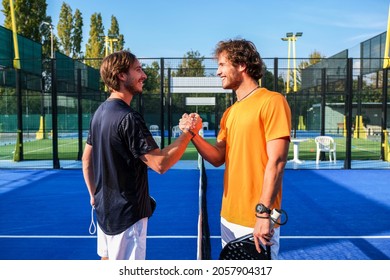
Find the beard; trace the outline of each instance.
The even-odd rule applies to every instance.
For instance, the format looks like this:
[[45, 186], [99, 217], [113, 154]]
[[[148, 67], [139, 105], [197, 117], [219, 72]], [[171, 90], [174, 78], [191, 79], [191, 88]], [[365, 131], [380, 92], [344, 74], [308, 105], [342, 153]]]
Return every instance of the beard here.
[[224, 82], [223, 80], [222, 87], [225, 89], [229, 89], [236, 90], [242, 82], [242, 79], [240, 75], [234, 73], [225, 77]]
[[235, 90], [239, 87], [240, 83], [239, 81], [227, 81], [227, 82], [223, 84], [223, 89], [230, 89]]
[[142, 87], [140, 88], [136, 86], [137, 84], [135, 80], [131, 79], [132, 80], [127, 80], [124, 84], [124, 86], [126, 90], [134, 95], [141, 94], [142, 92]]

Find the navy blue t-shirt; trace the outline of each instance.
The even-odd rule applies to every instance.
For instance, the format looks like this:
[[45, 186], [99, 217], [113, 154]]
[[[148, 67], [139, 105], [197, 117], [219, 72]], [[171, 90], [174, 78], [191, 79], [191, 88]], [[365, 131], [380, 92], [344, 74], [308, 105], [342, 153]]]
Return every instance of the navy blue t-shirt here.
[[147, 166], [139, 157], [158, 147], [146, 125], [141, 115], [120, 99], [109, 98], [97, 108], [91, 121], [87, 143], [92, 146], [92, 156], [96, 188], [95, 199], [95, 208], [99, 225], [106, 234], [112, 235], [119, 234], [144, 217], [150, 217], [152, 213], [149, 195]]

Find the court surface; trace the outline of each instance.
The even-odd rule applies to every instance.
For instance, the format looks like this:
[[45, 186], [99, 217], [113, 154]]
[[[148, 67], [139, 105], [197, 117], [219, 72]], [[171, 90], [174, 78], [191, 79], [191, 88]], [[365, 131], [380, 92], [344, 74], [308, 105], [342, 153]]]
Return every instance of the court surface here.
[[[283, 209], [288, 213], [289, 221], [281, 230], [281, 241], [280, 260], [390, 260], [390, 199], [389, 170], [289, 170], [285, 172], [283, 196]], [[56, 170], [50, 169], [0, 169], [0, 260], [93, 260], [98, 259], [96, 252], [96, 236], [89, 234], [91, 215], [88, 193], [83, 181], [81, 168]], [[149, 169], [150, 189], [158, 204], [155, 213], [149, 222], [147, 248], [147, 260], [193, 260], [197, 258], [197, 240], [199, 171], [196, 164], [187, 162], [177, 165], [162, 176]], [[208, 168], [206, 165], [208, 181], [207, 201], [211, 236], [211, 247], [212, 259], [217, 259], [220, 251], [219, 213], [222, 191], [223, 168]]]

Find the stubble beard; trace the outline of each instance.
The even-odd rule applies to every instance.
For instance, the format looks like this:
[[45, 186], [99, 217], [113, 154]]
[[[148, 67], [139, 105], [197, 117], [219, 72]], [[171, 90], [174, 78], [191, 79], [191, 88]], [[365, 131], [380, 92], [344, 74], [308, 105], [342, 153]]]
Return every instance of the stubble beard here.
[[226, 77], [222, 84], [223, 89], [230, 89], [235, 90], [239, 87], [240, 83], [242, 82], [236, 79], [227, 79]]
[[142, 94], [142, 87], [141, 89], [137, 89], [135, 86], [135, 82], [136, 81], [133, 80], [125, 82], [124, 86], [128, 92], [130, 92], [132, 95], [136, 96], [134, 95]]

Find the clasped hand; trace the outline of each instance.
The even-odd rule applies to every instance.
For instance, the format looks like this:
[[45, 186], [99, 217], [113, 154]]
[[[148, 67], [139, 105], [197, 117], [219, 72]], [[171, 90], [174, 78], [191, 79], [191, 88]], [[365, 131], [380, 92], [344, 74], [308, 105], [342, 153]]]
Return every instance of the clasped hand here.
[[195, 133], [198, 133], [199, 131], [202, 127], [202, 120], [198, 113], [189, 113], [191, 114], [184, 113], [179, 121], [179, 128], [183, 131], [188, 131], [190, 130]]

